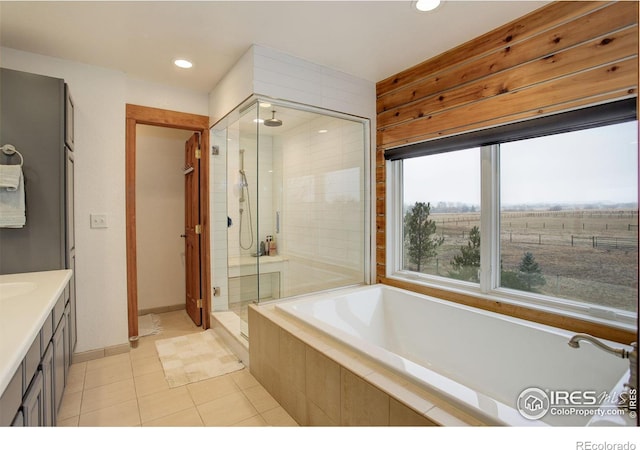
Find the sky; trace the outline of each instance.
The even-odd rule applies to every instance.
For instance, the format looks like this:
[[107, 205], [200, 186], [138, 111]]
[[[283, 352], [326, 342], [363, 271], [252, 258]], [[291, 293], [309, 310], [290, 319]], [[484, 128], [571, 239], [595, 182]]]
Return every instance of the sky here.
[[[556, 204], [613, 202], [618, 203], [637, 203], [638, 141], [637, 121], [529, 140], [502, 144], [500, 161], [501, 171], [501, 204], [506, 205], [531, 204], [541, 203]], [[480, 205], [480, 152], [478, 148], [460, 151], [406, 160], [403, 167], [405, 187], [404, 192], [404, 204], [412, 204], [418, 201], [429, 201], [434, 205], [441, 201]]]

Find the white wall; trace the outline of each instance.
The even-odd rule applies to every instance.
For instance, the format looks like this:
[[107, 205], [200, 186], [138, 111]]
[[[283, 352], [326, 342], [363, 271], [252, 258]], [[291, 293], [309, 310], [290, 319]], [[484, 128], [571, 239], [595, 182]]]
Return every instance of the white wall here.
[[136, 131], [136, 214], [138, 293], [138, 310], [180, 305], [185, 303], [185, 239], [179, 236], [185, 233], [185, 205], [184, 176], [183, 171], [185, 156], [184, 147], [192, 132], [183, 130], [138, 124]]
[[[208, 115], [208, 95], [130, 79], [124, 73], [84, 64], [1, 47], [2, 58], [0, 65], [7, 68], [62, 78], [69, 84], [75, 103], [76, 183], [75, 188], [76, 276], [77, 288], [78, 336], [77, 353], [127, 343], [127, 324], [125, 196], [125, 103], [131, 103], [204, 115]], [[108, 229], [89, 229], [89, 217], [91, 213], [107, 214]]]

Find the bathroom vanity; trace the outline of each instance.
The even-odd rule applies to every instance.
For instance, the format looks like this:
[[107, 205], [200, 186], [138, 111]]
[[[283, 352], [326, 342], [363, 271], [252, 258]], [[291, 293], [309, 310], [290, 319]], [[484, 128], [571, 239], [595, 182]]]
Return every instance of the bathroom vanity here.
[[0, 275], [0, 426], [52, 426], [56, 424], [56, 417], [67, 381], [71, 358], [75, 321], [71, 320], [70, 281], [72, 277], [72, 270], [55, 270], [50, 271]]

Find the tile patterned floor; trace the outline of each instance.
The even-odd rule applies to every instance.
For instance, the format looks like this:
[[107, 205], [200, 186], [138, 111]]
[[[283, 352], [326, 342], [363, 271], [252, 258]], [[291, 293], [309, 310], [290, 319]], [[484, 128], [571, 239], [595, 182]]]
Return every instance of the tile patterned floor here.
[[298, 426], [295, 422], [246, 369], [218, 377], [174, 388], [169, 388], [155, 348], [155, 340], [168, 338], [201, 331], [200, 327], [195, 327], [183, 310], [159, 314], [163, 330], [159, 335], [141, 337], [137, 348], [127, 353], [75, 364], [70, 367], [70, 378], [63, 397], [58, 419], [58, 426], [149, 426], [172, 427], [216, 426]]

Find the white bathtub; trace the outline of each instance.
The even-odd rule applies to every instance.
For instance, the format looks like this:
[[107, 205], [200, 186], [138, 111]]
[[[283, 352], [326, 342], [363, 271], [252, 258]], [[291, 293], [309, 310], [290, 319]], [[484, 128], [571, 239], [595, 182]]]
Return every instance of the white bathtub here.
[[[537, 387], [548, 393], [562, 391], [621, 392], [623, 383], [628, 379], [629, 363], [582, 341], [580, 349], [570, 348], [567, 343], [572, 334], [567, 331], [468, 307], [384, 285], [373, 285], [308, 296], [276, 304], [277, 308], [330, 335], [417, 383], [446, 402], [471, 414], [489, 425], [514, 425], [519, 426], [544, 425], [579, 426], [596, 424], [605, 425], [630, 425], [634, 422], [627, 416], [591, 416], [589, 410], [598, 409], [593, 407], [583, 409], [588, 415], [559, 415], [557, 409], [538, 420], [530, 420], [522, 416], [516, 408], [518, 397], [526, 388]], [[622, 345], [606, 342], [615, 347]], [[604, 407], [600, 411], [612, 409]]]

